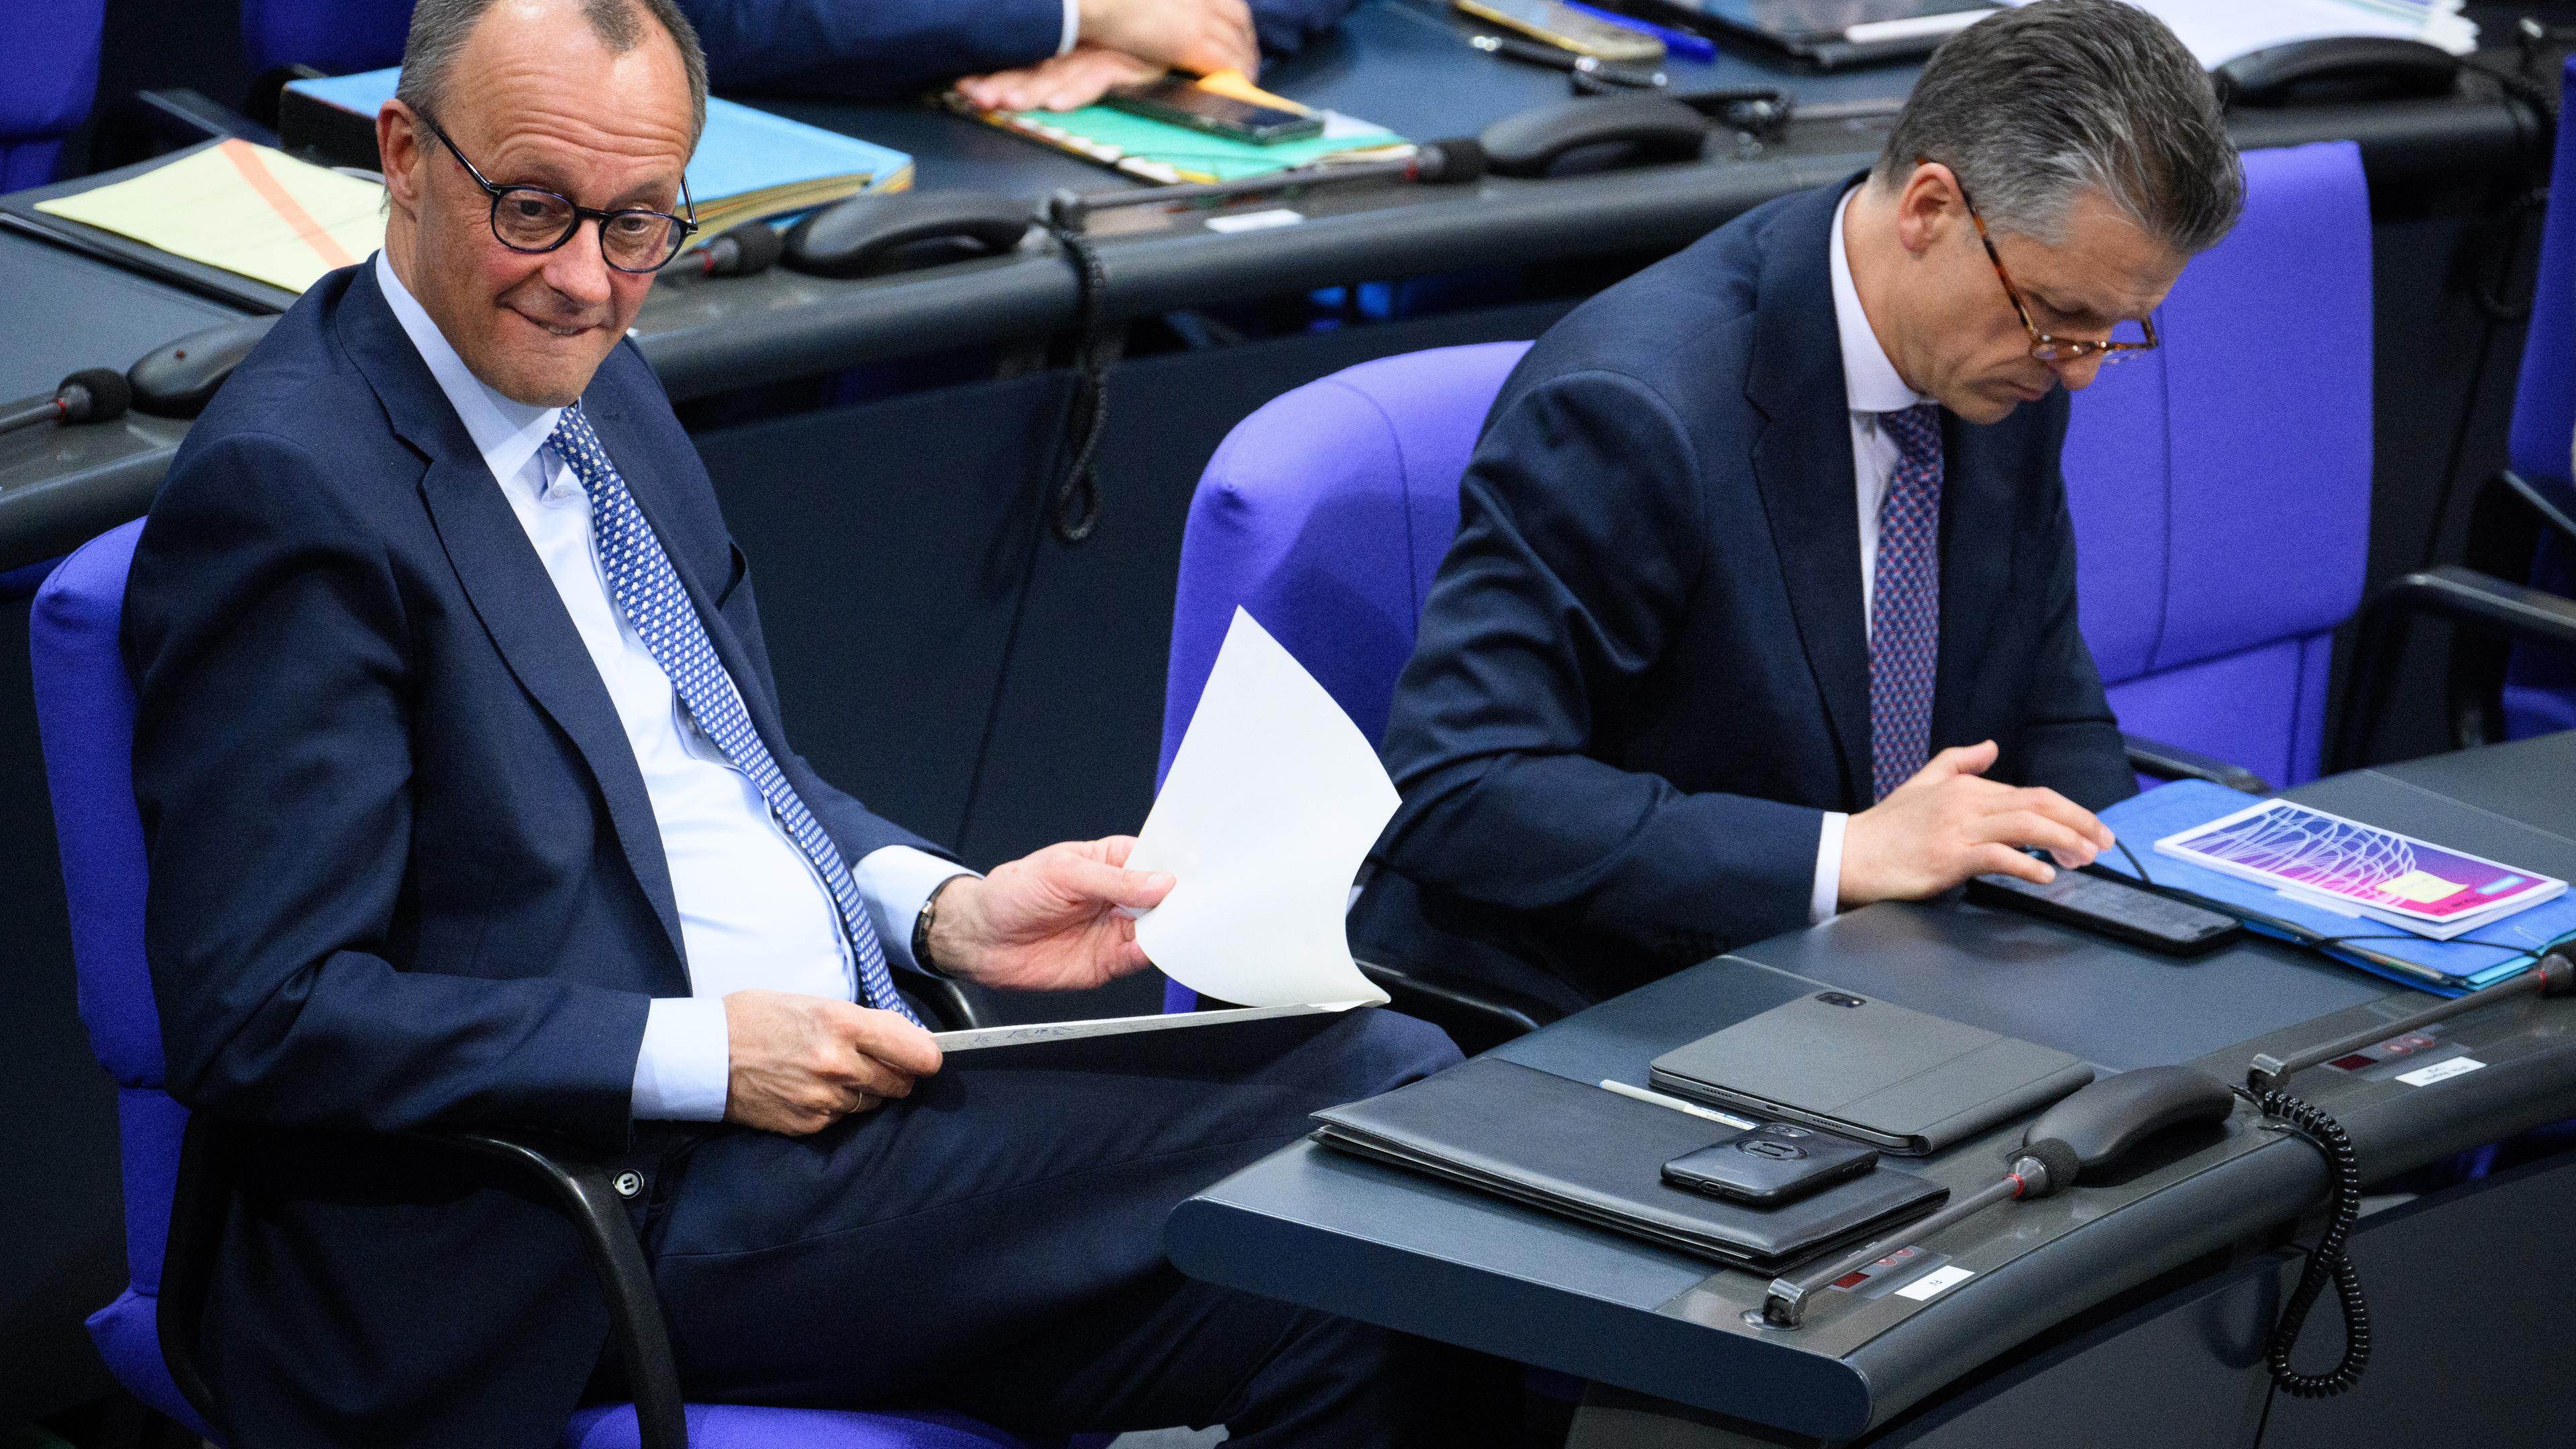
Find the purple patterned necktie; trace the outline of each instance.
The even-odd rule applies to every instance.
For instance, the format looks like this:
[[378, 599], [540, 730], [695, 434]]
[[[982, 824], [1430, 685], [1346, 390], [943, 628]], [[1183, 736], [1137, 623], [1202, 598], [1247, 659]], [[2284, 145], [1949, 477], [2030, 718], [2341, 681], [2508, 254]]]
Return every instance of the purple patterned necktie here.
[[583, 484], [592, 506], [592, 529], [602, 568], [617, 604], [671, 682], [689, 714], [730, 763], [752, 781], [793, 842], [815, 867], [837, 909], [856, 968], [862, 1005], [895, 1012], [919, 1023], [895, 988], [879, 940], [842, 855], [788, 781], [758, 735], [674, 567], [576, 402], [565, 409], [549, 442]]
[[1880, 424], [1897, 443], [1901, 455], [1882, 502], [1874, 576], [1869, 672], [1874, 800], [1884, 798], [1927, 764], [1938, 655], [1940, 498], [1943, 477], [1938, 406], [1929, 403], [1878, 415]]

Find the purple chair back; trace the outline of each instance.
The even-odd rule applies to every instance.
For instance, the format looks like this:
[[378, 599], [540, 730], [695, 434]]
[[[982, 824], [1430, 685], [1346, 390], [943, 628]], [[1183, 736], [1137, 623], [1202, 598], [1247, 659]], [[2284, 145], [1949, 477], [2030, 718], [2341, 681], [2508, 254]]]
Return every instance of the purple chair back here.
[[117, 1082], [130, 1286], [87, 1321], [96, 1346], [119, 1380], [142, 1401], [199, 1431], [208, 1432], [172, 1383], [161, 1357], [156, 1325], [157, 1296], [187, 1111], [164, 1092], [162, 1045], [142, 933], [147, 866], [130, 770], [135, 701], [118, 645], [126, 574], [142, 525], [139, 520], [102, 535], [65, 558], [34, 596], [30, 626], [34, 693], [69, 908], [80, 1012], [97, 1059]]
[[2161, 349], [2110, 368], [2076, 398], [2063, 461], [2078, 544], [2080, 620], [2123, 728], [2236, 763], [2283, 787], [2313, 778], [2319, 767], [2333, 630], [2359, 605], [2367, 546], [2372, 462], [2371, 274], [2368, 200], [2357, 147], [2340, 142], [2248, 153], [2245, 218], [2222, 244], [2194, 260], [2157, 315]]
[[0, 49], [0, 193], [18, 190], [54, 181], [61, 140], [89, 115], [97, 83], [105, 0], [13, 0], [7, 17], [8, 39]]
[[329, 74], [344, 74], [395, 65], [400, 62], [414, 0], [241, 0], [243, 50], [254, 74], [287, 64], [308, 65]]
[[[2553, 204], [2548, 210], [2509, 438], [2510, 467], [2564, 509], [2576, 512], [2576, 481], [2571, 481], [2570, 442], [2576, 442], [2576, 206]], [[2506, 738], [2519, 739], [2576, 727], [2576, 661], [2564, 651], [2516, 645], [2508, 665], [2503, 703]], [[2533, 586], [2561, 596], [2576, 596], [2576, 551], [2552, 531], [2543, 531], [2529, 580]], [[2576, 197], [2576, 114], [2562, 105], [2550, 193], [2553, 198]], [[2571, 57], [2563, 74], [2563, 97], [2576, 100], [2576, 57]]]

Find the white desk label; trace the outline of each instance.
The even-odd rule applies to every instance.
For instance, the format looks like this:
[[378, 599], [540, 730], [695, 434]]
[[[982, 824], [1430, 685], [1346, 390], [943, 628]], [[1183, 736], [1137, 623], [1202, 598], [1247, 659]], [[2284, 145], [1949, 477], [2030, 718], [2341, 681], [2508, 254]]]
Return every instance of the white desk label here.
[[1230, 233], [1279, 227], [1301, 223], [1305, 219], [1301, 212], [1287, 208], [1273, 208], [1254, 212], [1210, 217], [1205, 224], [1208, 230], [1223, 233]]
[[1938, 1269], [1896, 1291], [1897, 1296], [1920, 1301], [1927, 1301], [1973, 1276], [1974, 1272], [1953, 1264]]
[[2394, 1080], [2412, 1086], [2428, 1085], [2481, 1069], [2485, 1064], [2473, 1058], [2462, 1056], [2441, 1061], [2397, 1076]]

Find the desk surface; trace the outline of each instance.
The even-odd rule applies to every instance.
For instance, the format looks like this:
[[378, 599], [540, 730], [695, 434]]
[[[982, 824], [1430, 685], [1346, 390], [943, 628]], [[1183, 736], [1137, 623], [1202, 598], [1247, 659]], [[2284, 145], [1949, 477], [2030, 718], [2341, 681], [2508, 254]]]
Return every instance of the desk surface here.
[[[1994, 1214], [1944, 1235], [1941, 1249], [1979, 1276], [1924, 1305], [1895, 1299], [1836, 1301], [1792, 1335], [1748, 1326], [1739, 1315], [1761, 1299], [1763, 1280], [1300, 1142], [1176, 1209], [1166, 1234], [1173, 1260], [1194, 1275], [1832, 1440], [1853, 1437], [2061, 1318], [2163, 1271], [2261, 1232], [2324, 1190], [2321, 1162], [2306, 1146], [2272, 1139], [2243, 1108], [2223, 1136], [2120, 1181]], [[1877, 907], [1707, 963], [1503, 1046], [1498, 1055], [1578, 1080], [1642, 1082], [1652, 1056], [1827, 982], [2072, 1050], [2108, 1068], [2194, 1060], [2232, 1077], [2261, 1038], [2318, 1035], [2401, 1013], [2423, 997], [2266, 941], [2180, 962], [2028, 919], [1956, 905]], [[2467, 1091], [2365, 1095], [2358, 1083], [2302, 1081], [2305, 1091], [2344, 1120], [2376, 1174], [2565, 1115], [2576, 1103], [2576, 1004], [2486, 1010], [2453, 1025], [2495, 1069], [2452, 1079]], [[2291, 792], [2295, 797], [2564, 873], [2576, 868], [2576, 732], [2515, 746], [2356, 773]], [[1908, 1167], [1962, 1190], [1985, 1183], [2017, 1125]]]

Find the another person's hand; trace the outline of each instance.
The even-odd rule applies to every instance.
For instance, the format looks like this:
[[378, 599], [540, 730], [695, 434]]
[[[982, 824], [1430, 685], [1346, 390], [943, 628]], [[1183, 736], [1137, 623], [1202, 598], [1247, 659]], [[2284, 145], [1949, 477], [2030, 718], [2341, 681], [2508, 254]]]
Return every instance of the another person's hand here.
[[990, 987], [1027, 990], [1072, 990], [1097, 986], [1146, 966], [1147, 958], [1135, 938], [1135, 921], [1120, 908], [1147, 909], [1159, 903], [1174, 885], [1171, 875], [1124, 870], [1135, 840], [1122, 836], [1054, 845], [994, 870], [988, 877], [957, 876], [940, 888], [929, 936], [930, 960], [942, 971]]
[[1027, 67], [959, 79], [955, 89], [971, 103], [986, 109], [1067, 111], [1091, 104], [1115, 86], [1148, 82], [1173, 68], [1200, 75], [1231, 68], [1255, 77], [1260, 63], [1259, 44], [1246, 0], [1080, 0], [1076, 48]]
[[1168, 67], [1118, 51], [1083, 44], [1071, 51], [1019, 69], [959, 79], [954, 89], [970, 103], [986, 110], [1027, 111], [1031, 110], [1070, 111], [1093, 103], [1115, 86], [1146, 83], [1164, 74]]
[[764, 990], [742, 990], [724, 997], [730, 1054], [726, 1121], [794, 1136], [813, 1133], [852, 1113], [870, 1110], [887, 1099], [908, 1096], [916, 1078], [938, 1072], [943, 1054], [929, 1032], [900, 1015], [827, 998]]
[[2113, 833], [2093, 815], [2052, 789], [2008, 786], [1980, 777], [1997, 759], [1998, 746], [1990, 741], [1941, 751], [1922, 770], [1876, 805], [1848, 818], [1843, 842], [1838, 904], [1847, 909], [1879, 900], [1924, 898], [1947, 890], [1978, 874], [2001, 873], [2043, 884], [2054, 878], [2050, 866], [2024, 853], [2023, 846], [2045, 849], [2063, 866], [2079, 868], [2114, 846]]
[[1233, 67], [1252, 77], [1260, 62], [1259, 42], [1247, 0], [1079, 0], [1077, 42], [1121, 52], [1138, 59], [1201, 75]]

